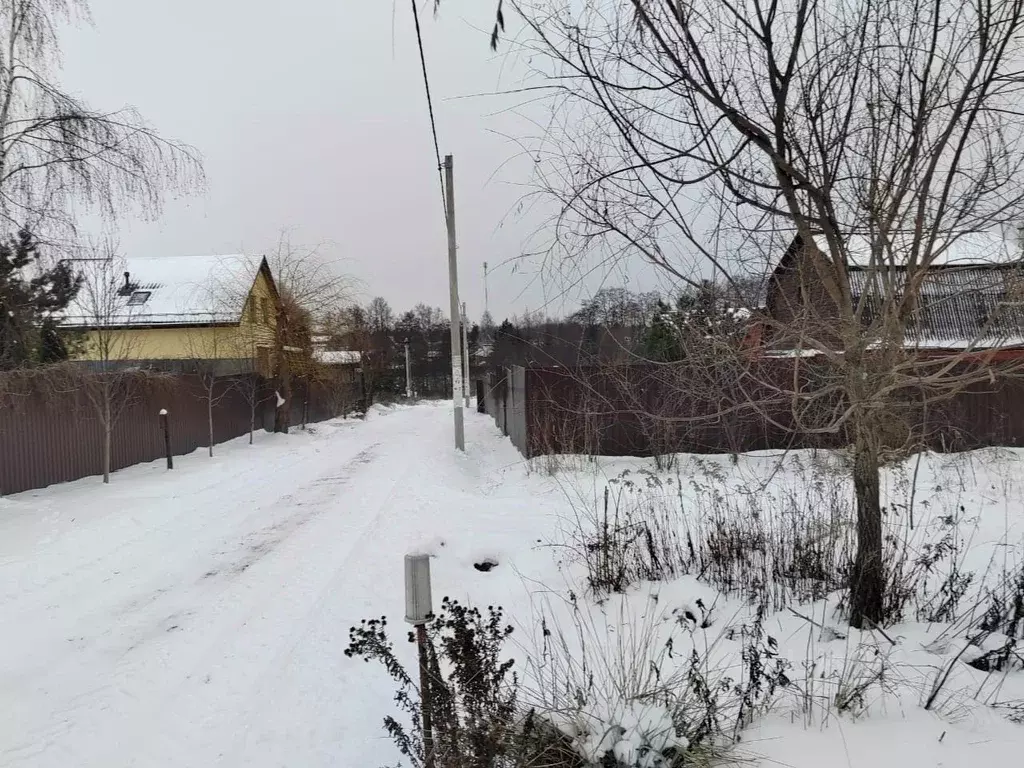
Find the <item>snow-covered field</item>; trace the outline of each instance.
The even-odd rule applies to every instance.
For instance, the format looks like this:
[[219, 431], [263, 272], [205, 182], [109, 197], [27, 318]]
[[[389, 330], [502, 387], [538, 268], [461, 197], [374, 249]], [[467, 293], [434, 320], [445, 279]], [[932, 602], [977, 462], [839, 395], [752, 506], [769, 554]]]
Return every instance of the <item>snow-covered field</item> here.
[[[109, 487], [88, 479], [0, 500], [0, 766], [377, 766], [399, 762], [379, 723], [393, 708], [393, 686], [379, 667], [345, 658], [349, 628], [364, 618], [388, 615], [400, 654], [411, 661], [411, 648], [402, 642], [403, 554], [431, 553], [435, 604], [444, 594], [479, 605], [501, 604], [517, 629], [510, 651], [520, 662], [525, 689], [573, 667], [559, 653], [587, 659], [604, 683], [577, 719], [581, 744], [599, 742], [610, 724], [648, 728], [659, 716], [620, 699], [622, 670], [655, 669], [660, 680], [673, 680], [695, 647], [707, 661], [708, 678], [742, 680], [743, 638], [749, 635], [750, 607], [688, 576], [631, 586], [625, 594], [597, 600], [588, 596], [574, 538], [580, 510], [600, 499], [608, 479], [651, 462], [568, 460], [567, 468], [550, 474], [541, 461], [529, 468], [487, 417], [467, 413], [467, 456], [454, 454], [447, 403], [377, 410], [365, 421], [333, 421], [297, 433], [229, 443], [212, 460], [199, 453], [177, 460], [173, 473], [156, 463], [118, 472]], [[1010, 721], [1015, 701], [1024, 705], [1024, 671], [984, 673], [967, 666], [963, 637], [943, 625], [906, 622], [882, 633], [849, 633], [822, 601], [764, 617], [763, 630], [788, 666], [788, 686], [743, 734], [735, 755], [757, 765], [892, 767], [1014, 763], [1024, 744], [1024, 726]], [[977, 590], [994, 562], [1019, 564], [1024, 518], [1020, 453], [990, 450], [971, 457], [926, 457], [916, 469], [916, 528], [925, 542], [943, 515], [957, 516], [962, 568], [976, 573]], [[773, 456], [681, 460], [672, 495], [688, 504], [709, 496], [764, 499], [801, 483], [801, 471]], [[679, 618], [699, 599], [712, 615], [703, 629]], [[950, 673], [930, 711], [921, 706], [946, 668]], [[499, 564], [486, 574], [472, 567], [487, 558]], [[839, 713], [835, 696], [845, 691], [851, 702]]]

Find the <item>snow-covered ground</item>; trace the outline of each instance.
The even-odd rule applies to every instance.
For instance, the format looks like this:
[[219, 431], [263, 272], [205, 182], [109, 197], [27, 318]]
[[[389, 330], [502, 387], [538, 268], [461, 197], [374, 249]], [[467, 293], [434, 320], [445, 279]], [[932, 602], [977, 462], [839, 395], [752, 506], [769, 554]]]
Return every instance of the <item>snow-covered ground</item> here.
[[[511, 653], [539, 657], [541, 615], [572, 650], [596, 655], [611, 676], [623, 660], [666, 663], [665, 638], [675, 638], [676, 658], [686, 660], [685, 644], [703, 649], [721, 674], [742, 657], [733, 627], [745, 620], [742, 601], [723, 598], [691, 576], [633, 587], [601, 602], [586, 597], [572, 531], [583, 503], [600, 498], [608, 478], [651, 463], [637, 461], [567, 462], [572, 468], [550, 474], [540, 462], [529, 468], [486, 416], [467, 413], [467, 456], [451, 448], [451, 415], [446, 403], [375, 411], [366, 421], [334, 421], [286, 436], [262, 435], [254, 447], [241, 440], [220, 447], [213, 460], [198, 453], [178, 460], [172, 473], [155, 463], [118, 472], [108, 487], [92, 478], [0, 500], [0, 766], [377, 766], [399, 762], [379, 723], [393, 708], [393, 686], [379, 667], [344, 657], [349, 628], [364, 618], [388, 615], [400, 654], [412, 659], [402, 636], [404, 553], [431, 553], [435, 604], [444, 594], [480, 605], [501, 604], [517, 629]], [[1013, 763], [1024, 745], [1024, 729], [990, 704], [1024, 699], [1021, 671], [983, 674], [957, 661], [960, 640], [936, 625], [904, 624], [888, 631], [893, 642], [873, 632], [833, 638], [803, 619], [784, 611], [763, 621], [797, 684], [746, 730], [735, 754], [757, 765], [892, 767]], [[981, 571], [994, 557], [1017, 558], [1024, 520], [1020, 453], [988, 452], [956, 464], [930, 456], [917, 471], [920, 528], [962, 503], [964, 566]], [[689, 477], [685, 495], [783, 492], [799, 475], [770, 456], [684, 460], [677, 478]], [[882, 683], [865, 685], [863, 699], [841, 714], [827, 704], [839, 686], [874, 680], [880, 665]], [[701, 630], [678, 620], [700, 597], [715, 617]], [[920, 706], [938, 672], [952, 668], [944, 694], [930, 712]], [[621, 703], [592, 701], [588, 713], [602, 722], [623, 714]], [[821, 603], [799, 607], [802, 614], [846, 633]], [[487, 558], [499, 564], [486, 574], [472, 567]], [[525, 663], [520, 668], [528, 686], [533, 676]]]
[[404, 553], [425, 547], [439, 555], [433, 572], [436, 592], [498, 599], [495, 576], [474, 570], [473, 561], [525, 550], [517, 565], [527, 566], [532, 551], [522, 535], [546, 516], [544, 502], [524, 495], [517, 453], [482, 416], [467, 419], [472, 456], [453, 456], [450, 409], [426, 404], [373, 415], [366, 421], [333, 421], [287, 436], [263, 436], [252, 448], [242, 439], [222, 446], [212, 460], [199, 453], [180, 458], [170, 473], [159, 462], [119, 471], [107, 488], [94, 478], [0, 499], [0, 766], [257, 766], [376, 765], [394, 754], [380, 730], [380, 720], [391, 704], [391, 692], [372, 668], [343, 657], [350, 626], [366, 616], [385, 614], [401, 619]]

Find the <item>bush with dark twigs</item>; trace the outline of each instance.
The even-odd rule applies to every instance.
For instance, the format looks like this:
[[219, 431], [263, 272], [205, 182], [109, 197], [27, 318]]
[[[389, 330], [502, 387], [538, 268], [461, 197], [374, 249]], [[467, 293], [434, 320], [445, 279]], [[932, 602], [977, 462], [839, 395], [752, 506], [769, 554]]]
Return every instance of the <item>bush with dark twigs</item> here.
[[[488, 606], [486, 613], [445, 597], [440, 612], [427, 623], [427, 674], [432, 715], [433, 763], [438, 768], [526, 768], [543, 765], [553, 768], [574, 768], [578, 763], [565, 738], [532, 711], [524, 713], [518, 705], [519, 684], [512, 659], [503, 659], [504, 644], [513, 631], [504, 621], [502, 607]], [[400, 715], [384, 717], [384, 727], [403, 756], [416, 768], [426, 765], [425, 743], [421, 713], [422, 692], [418, 683], [419, 674], [411, 675], [397, 657], [387, 633], [387, 620], [383, 618], [367, 620], [350, 629], [350, 643], [344, 655], [380, 663], [398, 687], [395, 696]], [[415, 633], [409, 632], [409, 642], [415, 642]]]
[[628, 599], [613, 599], [598, 606], [571, 596], [565, 603], [552, 606], [553, 621], [546, 614], [541, 620], [536, 654], [527, 659], [528, 696], [538, 712], [572, 737], [572, 744], [589, 766], [612, 768], [707, 766], [723, 764], [743, 728], [770, 709], [782, 688], [790, 688], [790, 662], [780, 655], [777, 641], [764, 628], [765, 611], [755, 611], [750, 617], [719, 628], [705, 605], [661, 610], [655, 594], [645, 606]]

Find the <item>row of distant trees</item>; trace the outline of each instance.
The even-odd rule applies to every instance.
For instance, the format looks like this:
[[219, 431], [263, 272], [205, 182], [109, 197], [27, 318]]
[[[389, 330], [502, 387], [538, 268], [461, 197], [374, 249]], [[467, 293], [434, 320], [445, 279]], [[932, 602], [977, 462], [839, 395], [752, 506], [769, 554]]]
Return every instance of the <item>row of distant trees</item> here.
[[[408, 348], [413, 391], [420, 397], [447, 397], [452, 393], [450, 320], [440, 308], [421, 303], [402, 313], [396, 313], [384, 297], [376, 297], [365, 306], [352, 304], [330, 319], [325, 327], [329, 347], [357, 351], [360, 356], [360, 377], [364, 398], [368, 403], [380, 399], [390, 399], [404, 394], [406, 389], [406, 344]], [[479, 358], [481, 338], [481, 324], [473, 323], [467, 330], [469, 354], [475, 365]]]
[[[487, 313], [467, 328], [468, 346], [472, 372], [510, 365], [583, 365], [613, 362], [676, 361], [691, 355], [707, 336], [742, 338], [745, 321], [757, 300], [757, 284], [747, 280], [748, 294], [741, 295], [717, 281], [703, 281], [671, 297], [654, 292], [635, 292], [619, 287], [601, 289], [565, 317], [553, 317], [537, 312], [513, 316], [498, 323]], [[367, 400], [396, 397], [405, 393], [405, 347], [408, 343], [413, 390], [420, 396], [448, 397], [451, 392], [451, 340], [449, 319], [441, 309], [421, 303], [406, 312], [396, 313], [385, 298], [378, 296], [365, 305], [352, 304], [327, 322], [329, 347], [360, 352], [361, 381]]]
[[[692, 356], [715, 340], [727, 339], [734, 344], [739, 343], [759, 302], [760, 282], [747, 279], [729, 282], [706, 280], [684, 286], [677, 293], [635, 292], [619, 287], [602, 289], [583, 302], [579, 309], [563, 317], [548, 317], [536, 313], [504, 320], [490, 335], [488, 362], [494, 366], [527, 365], [585, 366], [612, 363], [666, 362], [680, 361]], [[742, 294], [735, 290], [734, 283], [743, 286]]]

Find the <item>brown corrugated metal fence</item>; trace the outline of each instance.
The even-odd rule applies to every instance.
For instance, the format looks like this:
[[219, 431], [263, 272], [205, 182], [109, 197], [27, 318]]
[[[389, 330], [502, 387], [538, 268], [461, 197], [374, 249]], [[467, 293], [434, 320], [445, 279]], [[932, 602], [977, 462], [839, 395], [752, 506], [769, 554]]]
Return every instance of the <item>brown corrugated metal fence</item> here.
[[[768, 385], [759, 391], [749, 380], [741, 386], [725, 371], [720, 382], [704, 380], [702, 386], [688, 389], [685, 370], [673, 375], [666, 367], [636, 365], [593, 368], [533, 367], [514, 366], [490, 372], [485, 383], [487, 411], [525, 457], [562, 453], [649, 456], [673, 452], [696, 453], [734, 453], [771, 449], [840, 447], [849, 443], [845, 430], [814, 433], [795, 424], [792, 404], [783, 390], [792, 386], [792, 369], [777, 372], [789, 377], [775, 389]], [[952, 398], [925, 406], [910, 392], [903, 402], [894, 404], [894, 422], [901, 421], [913, 430], [912, 440], [938, 451], [957, 451], [989, 446], [1024, 446], [1024, 378], [1003, 377], [968, 387]], [[813, 389], [815, 372], [809, 367], [802, 386]], [[769, 383], [772, 372], [762, 368], [755, 379]], [[830, 407], [819, 408], [825, 416], [835, 411]]]
[[[96, 406], [81, 387], [51, 388], [44, 393], [38, 387], [10, 388], [0, 403], [0, 493], [9, 494], [102, 473], [103, 431]], [[112, 400], [121, 407], [112, 432], [112, 470], [163, 457], [165, 448], [159, 421], [160, 409], [168, 410], [173, 454], [181, 455], [209, 445], [206, 393], [199, 377], [179, 374], [174, 376], [141, 376]], [[262, 379], [234, 378], [217, 380], [214, 391], [214, 444], [248, 434], [253, 410], [245, 393], [248, 385], [256, 385], [255, 429], [273, 427], [275, 394]], [[346, 412], [347, 405], [356, 401], [354, 385], [297, 382], [292, 402], [291, 424], [324, 420]]]

